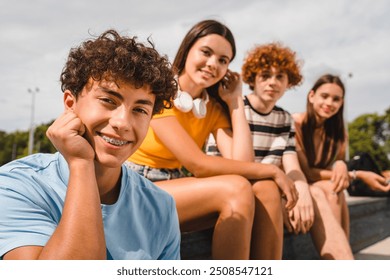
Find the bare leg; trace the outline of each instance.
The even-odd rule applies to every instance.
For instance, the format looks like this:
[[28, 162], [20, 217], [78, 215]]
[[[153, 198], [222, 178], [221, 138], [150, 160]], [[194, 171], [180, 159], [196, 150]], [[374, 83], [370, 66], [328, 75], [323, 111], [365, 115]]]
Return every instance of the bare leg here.
[[343, 201], [341, 212], [342, 223], [341, 225], [345, 233], [348, 240], [349, 242], [350, 234], [350, 220], [349, 211], [345, 196], [345, 192], [341, 193], [342, 197], [341, 196], [340, 200]]
[[336, 218], [330, 206], [326, 196], [323, 190], [319, 185], [322, 182], [319, 182], [309, 187], [312, 195], [315, 214], [315, 219], [312, 227], [310, 233], [314, 244], [322, 259], [353, 259], [353, 254], [346, 235], [340, 223]]
[[[330, 189], [326, 187], [322, 187], [322, 191], [323, 190], [325, 194], [329, 204], [336, 219], [339, 223], [340, 225], [342, 222], [341, 207], [342, 205], [339, 198], [339, 195], [334, 193], [333, 190]], [[324, 184], [319, 185], [322, 186], [324, 186]]]
[[243, 177], [234, 175], [225, 175], [206, 178], [196, 178], [192, 177], [173, 180], [154, 182], [160, 187], [168, 192], [174, 197], [178, 212], [181, 229], [183, 231], [199, 230], [215, 226], [214, 231], [212, 247], [212, 255], [213, 259], [249, 259], [250, 242], [254, 212], [254, 200], [251, 185], [248, 180]]
[[282, 212], [281, 195], [278, 187], [273, 180], [260, 180], [253, 184], [253, 190], [255, 197], [255, 216], [252, 233], [251, 255], [251, 259], [274, 259], [279, 260], [282, 258], [283, 240], [283, 219]]
[[322, 189], [325, 195], [334, 216], [338, 222], [342, 227], [348, 239], [349, 239], [349, 212], [344, 193], [343, 191], [336, 194], [332, 191], [332, 186], [329, 181], [319, 181], [314, 184]]

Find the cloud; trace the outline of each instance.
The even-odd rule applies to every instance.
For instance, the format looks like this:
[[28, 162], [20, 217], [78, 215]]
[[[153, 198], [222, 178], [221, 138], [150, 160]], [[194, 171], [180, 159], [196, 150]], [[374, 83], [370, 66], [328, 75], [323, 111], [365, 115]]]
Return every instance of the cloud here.
[[[81, 1], [77, 0], [57, 1], [39, 0], [32, 2], [28, 0], [5, 0], [0, 2], [0, 40], [2, 48], [0, 55], [0, 82], [2, 89], [0, 96], [0, 130], [12, 131], [18, 129], [27, 129], [30, 123], [30, 97], [26, 89], [37, 86], [41, 89], [36, 99], [36, 123], [48, 122], [57, 117], [62, 110], [59, 76], [69, 50], [85, 39], [98, 34], [109, 28], [114, 28], [123, 33], [137, 36], [144, 42], [150, 35], [160, 53], [165, 53], [172, 60], [182, 39], [190, 27], [198, 21], [208, 18], [217, 19], [229, 26], [235, 36], [237, 47], [237, 55], [230, 68], [239, 72], [246, 51], [255, 45], [275, 41], [281, 41], [297, 52], [298, 57], [304, 61], [302, 70], [305, 80], [301, 86], [285, 94], [279, 104], [290, 111], [295, 112], [304, 110], [307, 91], [318, 76], [325, 72], [333, 72], [341, 75], [347, 83], [348, 119], [352, 119], [363, 113], [382, 112], [390, 106], [388, 88], [390, 88], [390, 55], [388, 51], [390, 47], [390, 2], [386, 0], [369, 1], [365, 0], [339, 0], [317, 1], [303, 0], [289, 1], [257, 0], [241, 1], [231, 0], [221, 1], [143, 0], [145, 1], [113, 0]], [[353, 73], [353, 78], [347, 78], [348, 73]]]

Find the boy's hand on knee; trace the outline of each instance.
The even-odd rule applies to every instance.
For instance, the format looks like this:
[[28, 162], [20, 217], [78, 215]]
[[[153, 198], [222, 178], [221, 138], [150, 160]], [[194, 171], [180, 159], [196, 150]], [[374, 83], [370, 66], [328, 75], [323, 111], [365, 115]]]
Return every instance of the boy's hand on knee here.
[[[308, 188], [309, 188], [307, 184], [297, 184], [297, 189], [300, 195], [296, 205], [295, 205], [293, 209], [289, 210], [285, 209], [283, 211], [283, 221], [286, 228], [289, 232], [293, 232], [296, 234], [302, 233], [304, 234], [308, 232], [311, 228], [314, 222], [314, 211], [312, 199]], [[282, 205], [284, 205], [288, 202], [282, 198]]]
[[[294, 209], [299, 213], [299, 215], [300, 231], [305, 234], [309, 231], [314, 222], [315, 215], [314, 214], [314, 210], [313, 201], [310, 192], [308, 184], [304, 182], [300, 181], [295, 181], [296, 185], [299, 195], [299, 199]], [[297, 213], [296, 216], [298, 215]]]
[[294, 183], [282, 170], [278, 168], [275, 176], [274, 179], [276, 183], [280, 189], [282, 193], [282, 198], [283, 196], [286, 200], [286, 209], [289, 210], [293, 209], [297, 202], [299, 197], [299, 195]]
[[[290, 223], [289, 214], [285, 207], [283, 210], [282, 208], [283, 219], [283, 223], [287, 231], [291, 233], [294, 230], [292, 224]], [[286, 204], [286, 200], [284, 199], [282, 199], [282, 205], [284, 205]]]

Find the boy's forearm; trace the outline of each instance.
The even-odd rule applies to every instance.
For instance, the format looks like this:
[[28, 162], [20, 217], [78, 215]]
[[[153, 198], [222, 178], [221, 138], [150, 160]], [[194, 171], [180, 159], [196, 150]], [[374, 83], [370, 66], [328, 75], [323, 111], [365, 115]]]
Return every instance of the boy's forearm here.
[[40, 259], [106, 259], [106, 249], [99, 193], [96, 181], [94, 166], [93, 162], [81, 162], [70, 166], [70, 171], [69, 182], [64, 204], [63, 213], [59, 224], [48, 242], [40, 254]]

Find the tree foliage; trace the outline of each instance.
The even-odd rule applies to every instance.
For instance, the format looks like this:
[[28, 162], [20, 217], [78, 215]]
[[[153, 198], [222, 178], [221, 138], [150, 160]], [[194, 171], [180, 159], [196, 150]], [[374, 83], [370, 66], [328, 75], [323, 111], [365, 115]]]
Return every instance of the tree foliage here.
[[390, 108], [386, 110], [385, 115], [371, 114], [365, 114], [360, 116], [348, 125], [349, 137], [349, 141], [350, 155], [352, 156], [358, 152], [367, 152], [372, 156], [383, 170], [390, 170]]
[[[0, 131], [0, 147], [2, 147], [0, 150], [0, 166], [12, 160], [26, 156], [28, 153], [28, 149], [29, 131], [18, 131], [11, 133], [7, 133], [3, 131]], [[39, 152], [46, 153], [52, 153], [56, 151], [54, 147], [46, 136], [46, 129], [50, 126], [52, 122], [40, 125], [35, 128], [34, 138], [33, 153]]]

